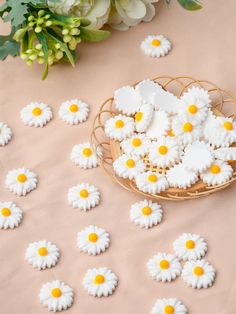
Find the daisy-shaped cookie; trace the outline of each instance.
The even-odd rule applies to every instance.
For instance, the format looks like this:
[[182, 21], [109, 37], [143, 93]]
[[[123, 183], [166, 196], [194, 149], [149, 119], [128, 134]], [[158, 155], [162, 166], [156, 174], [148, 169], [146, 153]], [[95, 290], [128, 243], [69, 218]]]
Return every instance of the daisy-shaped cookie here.
[[126, 139], [131, 136], [134, 132], [135, 125], [134, 123], [134, 119], [130, 117], [128, 117], [120, 114], [116, 116], [107, 120], [105, 124], [105, 132], [108, 137], [112, 139], [120, 141]]
[[141, 81], [136, 87], [136, 89], [139, 93], [142, 99], [143, 103], [147, 103], [151, 104], [152, 102], [152, 95], [161, 89], [163, 88], [157, 83], [152, 80], [148, 79], [145, 80]]
[[186, 147], [184, 155], [182, 160], [183, 162], [184, 167], [188, 170], [196, 172], [202, 172], [208, 168], [212, 163], [214, 159], [214, 155], [213, 151], [209, 145], [201, 141], [196, 141]]
[[179, 142], [185, 145], [189, 144], [200, 139], [202, 135], [202, 128], [200, 124], [196, 121], [188, 117], [183, 115], [184, 116], [178, 116], [174, 118], [173, 119], [172, 127], [173, 131], [177, 138]]
[[135, 123], [135, 128], [137, 132], [145, 132], [146, 130], [149, 126], [152, 120], [153, 114], [153, 109], [152, 105], [148, 104], [149, 103], [144, 103], [139, 109], [138, 113], [137, 111], [134, 117]]
[[73, 303], [74, 293], [72, 288], [64, 283], [58, 280], [57, 280], [50, 282], [46, 283], [41, 287], [39, 295], [40, 303], [44, 306], [50, 311], [57, 312], [64, 310], [65, 310], [71, 307]]
[[139, 174], [136, 177], [136, 184], [138, 189], [143, 192], [151, 194], [157, 194], [161, 192], [166, 190], [168, 187], [168, 182], [165, 176], [161, 174], [149, 171], [147, 171], [147, 172]]
[[211, 166], [211, 167], [201, 174], [200, 176], [204, 183], [205, 183], [209, 186], [220, 185], [225, 183], [230, 180], [233, 174], [233, 168], [227, 163], [221, 160], [215, 160]]
[[192, 185], [198, 181], [198, 176], [195, 172], [189, 171], [188, 171], [182, 163], [180, 163], [171, 168], [167, 171], [166, 176], [170, 186], [176, 188], [180, 188], [184, 189], [188, 188]]
[[8, 228], [12, 229], [19, 226], [20, 223], [22, 219], [23, 213], [22, 215], [22, 210], [15, 204], [12, 202], [0, 202], [0, 229], [8, 229]]
[[79, 232], [77, 236], [77, 245], [80, 251], [87, 253], [90, 255], [96, 255], [100, 254], [106, 250], [109, 246], [110, 242], [110, 237], [108, 233], [103, 229], [92, 225], [88, 227]]
[[214, 151], [215, 158], [218, 159], [225, 161], [236, 161], [236, 147], [231, 147], [227, 148], [220, 148]]
[[89, 105], [82, 101], [78, 99], [71, 99], [73, 100], [69, 100], [62, 103], [59, 109], [59, 116], [62, 120], [68, 124], [73, 125], [84, 122], [88, 119], [89, 111]]
[[114, 99], [115, 103], [115, 108], [123, 114], [132, 115], [138, 111], [141, 105], [141, 101], [142, 101], [140, 94], [132, 87], [128, 86], [124, 86], [115, 91]]
[[0, 123], [0, 146], [4, 146], [11, 140], [12, 136], [12, 131], [5, 123], [1, 122]]
[[161, 167], [168, 167], [178, 162], [180, 158], [179, 146], [178, 145], [175, 140], [174, 140], [169, 137], [161, 137], [161, 138], [156, 141], [157, 142], [154, 141], [150, 146], [149, 155], [149, 159], [152, 164]]
[[[197, 86], [193, 86], [189, 88], [188, 89], [186, 92], [184, 92], [181, 98], [182, 99], [186, 100], [191, 99], [195, 99], [199, 102], [203, 104], [204, 104], [204, 106], [210, 107], [212, 101], [208, 92], [208, 91], [203, 88]], [[193, 98], [190, 98], [191, 97]]]
[[162, 35], [148, 35], [143, 41], [140, 46], [144, 53], [149, 56], [155, 58], [157, 58], [165, 56], [171, 49], [171, 44], [169, 40]]
[[77, 185], [70, 188], [68, 192], [68, 200], [69, 204], [73, 206], [73, 208], [77, 208], [83, 211], [86, 211], [91, 209], [99, 205], [100, 201], [100, 192], [96, 186], [86, 183], [82, 183]]
[[151, 102], [155, 109], [156, 110], [162, 110], [168, 113], [169, 114], [176, 114], [179, 110], [180, 105], [181, 107], [182, 102], [174, 95], [168, 91], [165, 91], [165, 90], [161, 88], [154, 93], [153, 93], [151, 98]]
[[166, 133], [170, 127], [170, 120], [167, 113], [161, 110], [156, 111], [156, 109], [153, 113], [153, 117], [151, 123], [147, 129], [146, 132], [147, 137], [151, 139], [157, 139], [162, 136], [166, 134]]
[[97, 148], [97, 152], [96, 152], [94, 147], [93, 146], [90, 142], [85, 142], [85, 143], [74, 145], [70, 157], [71, 161], [73, 162], [81, 168], [83, 169], [87, 169], [97, 167], [99, 164], [97, 156], [101, 157], [102, 155], [102, 151], [100, 147]]
[[44, 103], [32, 102], [26, 106], [22, 109], [20, 114], [22, 120], [25, 125], [36, 127], [42, 127], [46, 125], [52, 118], [53, 116], [51, 107]]
[[150, 259], [147, 263], [147, 268], [151, 276], [154, 280], [165, 282], [169, 282], [176, 279], [181, 273], [181, 265], [176, 256], [172, 254], [161, 253], [157, 253], [155, 256]]
[[146, 134], [135, 134], [130, 138], [125, 140], [120, 143], [122, 149], [125, 154], [132, 156], [144, 157], [147, 153], [149, 150], [149, 149], [151, 142], [145, 135]]
[[24, 196], [28, 193], [36, 188], [37, 184], [37, 175], [33, 172], [25, 168], [21, 168], [17, 169], [14, 169], [9, 171], [7, 174], [6, 178], [5, 183], [8, 189], [15, 194], [19, 196]]
[[189, 286], [193, 288], [201, 289], [202, 288], [206, 288], [211, 287], [215, 279], [215, 270], [213, 266], [203, 259], [200, 260], [192, 261], [187, 261], [184, 266], [183, 269], [182, 274], [181, 276], [184, 282]]
[[175, 252], [179, 259], [181, 259], [185, 261], [188, 260], [195, 260], [200, 259], [205, 256], [205, 255], [207, 251], [207, 244], [204, 238], [203, 239], [200, 235], [187, 233], [184, 233], [176, 239], [173, 243], [173, 247]]
[[83, 279], [83, 285], [86, 290], [87, 290], [88, 294], [93, 296], [100, 297], [104, 296], [106, 297], [112, 294], [114, 291], [118, 283], [118, 279], [116, 275], [109, 269], [105, 267], [101, 267], [103, 268], [99, 268], [89, 269], [85, 275]]
[[152, 310], [151, 314], [187, 314], [188, 312], [186, 307], [181, 301], [176, 298], [171, 298], [165, 299], [157, 299], [152, 309]]
[[130, 220], [141, 227], [148, 229], [158, 224], [162, 221], [163, 213], [162, 207], [157, 203], [153, 202], [150, 200], [144, 200], [134, 204], [131, 206], [130, 215]]
[[133, 179], [139, 174], [144, 172], [146, 167], [145, 164], [139, 157], [135, 156], [129, 156], [124, 154], [119, 157], [113, 162], [113, 167], [114, 169], [116, 174], [120, 177], [127, 179], [127, 178], [131, 180]]
[[30, 243], [26, 250], [25, 257], [25, 258], [33, 267], [38, 269], [39, 270], [50, 268], [56, 265], [58, 261], [60, 255], [57, 246], [49, 241], [44, 240], [42, 241], [41, 241]]

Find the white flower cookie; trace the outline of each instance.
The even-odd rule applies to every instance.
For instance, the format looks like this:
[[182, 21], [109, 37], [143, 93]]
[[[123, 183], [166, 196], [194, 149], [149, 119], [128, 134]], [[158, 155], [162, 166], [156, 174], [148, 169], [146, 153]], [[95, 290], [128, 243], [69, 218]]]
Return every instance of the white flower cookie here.
[[200, 139], [202, 135], [202, 126], [196, 121], [186, 116], [182, 115], [183, 116], [178, 116], [173, 118], [172, 127], [173, 131], [179, 142], [185, 145], [189, 144]]
[[18, 227], [21, 222], [23, 214], [22, 211], [15, 203], [11, 202], [0, 202], [0, 229], [8, 229], [8, 228], [12, 229], [16, 227]]
[[11, 129], [6, 124], [2, 122], [0, 122], [0, 146], [4, 146], [11, 140], [13, 133]]
[[51, 107], [44, 103], [40, 102], [41, 103], [35, 102], [31, 102], [31, 103], [24, 107], [21, 111], [21, 118], [24, 124], [29, 126], [38, 127], [42, 127], [44, 126], [52, 119], [53, 115]]
[[168, 170], [166, 174], [166, 177], [169, 183], [170, 187], [177, 188], [185, 189], [190, 187], [192, 185], [198, 181], [198, 176], [195, 172], [189, 171], [188, 171], [182, 163], [180, 163], [176, 165]]
[[141, 46], [140, 46], [144, 53], [149, 56], [155, 58], [157, 58], [165, 56], [171, 49], [171, 44], [169, 40], [162, 35], [149, 35], [142, 41]]
[[135, 123], [135, 128], [137, 132], [142, 133], [140, 132], [145, 132], [149, 126], [152, 120], [153, 116], [153, 109], [152, 105], [148, 104], [149, 103], [144, 103], [139, 109], [138, 113], [137, 111], [134, 117]]
[[61, 310], [66, 310], [71, 307], [73, 303], [74, 293], [72, 288], [63, 282], [58, 281], [60, 280], [56, 280], [51, 282], [46, 283], [41, 287], [39, 295], [40, 303], [48, 309], [49, 311], [58, 312], [63, 311]]
[[171, 298], [167, 299], [163, 298], [165, 299], [157, 299], [152, 309], [151, 314], [187, 314], [188, 312], [186, 307], [181, 301], [176, 298]]
[[166, 134], [166, 133], [170, 127], [170, 120], [167, 113], [161, 110], [156, 111], [156, 109], [153, 113], [153, 117], [151, 123], [147, 129], [146, 132], [146, 136], [151, 139], [157, 139], [162, 136]]
[[42, 241], [34, 242], [29, 244], [26, 251], [25, 255], [25, 259], [35, 268], [39, 270], [50, 268], [56, 265], [59, 259], [60, 253], [59, 255], [59, 250], [56, 245], [52, 243], [49, 241], [44, 240]]
[[147, 268], [151, 276], [154, 280], [165, 282], [169, 282], [176, 279], [181, 273], [181, 265], [179, 261], [175, 255], [171, 254], [161, 253], [157, 253], [156, 255], [149, 260], [147, 264]]
[[182, 103], [180, 99], [179, 99], [174, 95], [168, 91], [163, 90], [165, 89], [159, 88], [156, 92], [152, 94], [151, 101], [152, 105], [154, 106], [155, 110], [162, 110], [167, 113], [170, 114], [176, 114], [179, 110], [180, 107]]
[[19, 196], [24, 196], [28, 193], [36, 188], [38, 180], [37, 179], [37, 175], [33, 172], [25, 168], [21, 168], [17, 169], [14, 169], [9, 171], [7, 174], [5, 182], [6, 186], [10, 191]]
[[59, 109], [59, 116], [62, 120], [68, 124], [73, 125], [74, 125], [85, 122], [88, 118], [89, 112], [89, 105], [86, 103], [78, 99], [71, 99], [73, 100], [68, 100], [62, 103]]
[[216, 275], [214, 267], [208, 263], [208, 262], [203, 259], [199, 260], [193, 261], [187, 261], [184, 266], [183, 268], [182, 275], [181, 275], [184, 282], [189, 286], [193, 288], [201, 289], [202, 288], [206, 288], [211, 287], [215, 279], [215, 275]]
[[145, 103], [151, 104], [152, 102], [152, 95], [160, 90], [162, 90], [162, 87], [157, 83], [152, 80], [148, 79], [145, 80], [141, 81], [136, 87], [136, 89], [139, 93], [142, 99], [142, 102]]
[[136, 184], [138, 189], [143, 192], [151, 194], [157, 194], [161, 192], [166, 190], [168, 187], [169, 186], [166, 178], [164, 175], [157, 173], [159, 174], [149, 171], [147, 171], [136, 176]]
[[105, 267], [101, 267], [103, 268], [99, 268], [89, 269], [85, 275], [83, 279], [83, 285], [86, 290], [87, 290], [88, 294], [96, 297], [100, 297], [104, 296], [106, 297], [112, 294], [114, 291], [118, 283], [118, 279], [116, 275], [109, 269]]
[[131, 136], [134, 132], [135, 127], [134, 120], [133, 118], [129, 117], [120, 114], [107, 120], [105, 124], [105, 132], [108, 137], [112, 139], [117, 140], [119, 141], [124, 140]]
[[221, 160], [215, 160], [212, 164], [210, 168], [209, 168], [204, 172], [200, 175], [200, 176], [204, 183], [205, 183], [209, 186], [220, 185], [225, 183], [231, 179], [233, 174], [233, 169], [228, 163]]
[[185, 261], [190, 260], [195, 260], [200, 259], [205, 256], [205, 255], [207, 251], [207, 244], [204, 238], [196, 234], [184, 233], [176, 239], [173, 243], [173, 247], [175, 252], [179, 259], [181, 259]]
[[128, 155], [133, 156], [144, 157], [147, 153], [149, 150], [149, 149], [151, 142], [145, 135], [146, 134], [134, 134], [132, 137], [121, 142], [120, 145], [124, 153]]
[[77, 185], [70, 188], [68, 192], [68, 200], [69, 204], [73, 206], [73, 208], [77, 208], [83, 211], [86, 211], [91, 209], [99, 205], [100, 201], [100, 192], [96, 186], [86, 183], [81, 183]]
[[220, 148], [214, 151], [215, 158], [218, 159], [225, 161], [236, 161], [236, 147], [230, 147], [226, 148]]
[[109, 246], [110, 242], [110, 237], [108, 233], [103, 229], [92, 225], [88, 227], [79, 232], [77, 236], [77, 245], [80, 251], [87, 253], [90, 255], [96, 255], [100, 254], [106, 250]]
[[146, 167], [145, 164], [139, 157], [135, 156], [129, 156], [124, 154], [119, 157], [113, 162], [113, 167], [115, 172], [118, 176], [123, 178], [132, 180], [133, 179], [139, 174], [144, 172]]
[[100, 147], [97, 148], [97, 152], [96, 152], [94, 147], [93, 146], [90, 142], [87, 142], [76, 145], [74, 145], [70, 156], [71, 161], [83, 169], [88, 169], [97, 167], [99, 165], [98, 158], [97, 156], [101, 157], [102, 155], [102, 151]]
[[141, 227], [148, 229], [158, 224], [162, 221], [163, 213], [162, 207], [157, 203], [145, 199], [145, 200], [136, 203], [131, 206], [130, 213], [130, 220]]
[[131, 115], [135, 114], [139, 109], [141, 105], [141, 101], [142, 101], [140, 94], [132, 87], [128, 86], [124, 86], [115, 91], [114, 99], [115, 103], [115, 108], [119, 111], [124, 114]]

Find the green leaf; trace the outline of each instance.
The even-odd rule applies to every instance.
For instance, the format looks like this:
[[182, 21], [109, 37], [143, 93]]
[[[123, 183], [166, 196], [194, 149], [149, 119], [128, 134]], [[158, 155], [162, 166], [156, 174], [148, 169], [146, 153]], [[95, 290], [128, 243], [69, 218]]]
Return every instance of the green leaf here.
[[97, 42], [105, 40], [110, 36], [110, 32], [109, 31], [99, 30], [90, 29], [82, 27], [80, 27], [81, 32], [80, 35], [83, 40], [85, 40], [93, 42]]
[[194, 11], [201, 9], [202, 9], [202, 6], [198, 0], [177, 0], [182, 7], [187, 10]]
[[44, 33], [43, 32], [36, 34], [36, 35], [39, 41], [42, 46], [42, 50], [43, 48], [45, 62], [47, 62], [48, 56], [48, 45], [46, 37]]
[[48, 75], [49, 69], [48, 63], [46, 63], [44, 69], [42, 76], [42, 80], [45, 80], [46, 79]]
[[4, 43], [4, 44], [0, 46], [0, 60], [2, 60], [6, 59], [8, 55], [15, 56], [19, 55], [20, 49], [20, 44], [12, 40], [9, 40]]

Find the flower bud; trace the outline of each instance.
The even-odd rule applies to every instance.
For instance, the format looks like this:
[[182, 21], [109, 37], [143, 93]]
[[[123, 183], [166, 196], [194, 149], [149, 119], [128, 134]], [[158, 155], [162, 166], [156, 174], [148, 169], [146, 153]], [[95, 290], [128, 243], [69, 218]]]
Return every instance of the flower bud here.
[[34, 16], [32, 15], [28, 17], [28, 21], [31, 22], [34, 20]]
[[45, 58], [40, 57], [36, 59], [38, 60], [36, 61], [40, 64], [43, 64], [45, 62], [44, 59]]
[[56, 43], [55, 46], [56, 49], [60, 49], [61, 47], [62, 46], [58, 43]]
[[46, 27], [48, 27], [52, 25], [52, 21], [46, 21], [45, 24]]
[[29, 56], [29, 59], [33, 61], [37, 59], [37, 55], [35, 54], [33, 54]]
[[38, 26], [33, 30], [37, 33], [40, 33], [42, 30], [43, 29], [39, 26]]
[[55, 56], [57, 60], [59, 60], [63, 58], [63, 52], [61, 51], [57, 51], [59, 52], [56, 52]]
[[20, 59], [26, 60], [28, 57], [29, 56], [25, 53], [21, 53], [20, 57], [22, 58]]
[[39, 10], [38, 12], [38, 16], [41, 17], [45, 14], [45, 10]]
[[33, 63], [33, 61], [31, 60], [27, 60], [26, 62], [28, 66], [31, 66]]
[[35, 47], [37, 50], [41, 50], [42, 48], [42, 44], [38, 43]]
[[69, 32], [69, 30], [65, 28], [62, 30], [62, 35], [67, 35]]
[[63, 38], [63, 40], [65, 43], [69, 43], [72, 37], [69, 35], [65, 35]]
[[71, 35], [79, 35], [80, 31], [78, 28], [72, 28], [70, 32]]

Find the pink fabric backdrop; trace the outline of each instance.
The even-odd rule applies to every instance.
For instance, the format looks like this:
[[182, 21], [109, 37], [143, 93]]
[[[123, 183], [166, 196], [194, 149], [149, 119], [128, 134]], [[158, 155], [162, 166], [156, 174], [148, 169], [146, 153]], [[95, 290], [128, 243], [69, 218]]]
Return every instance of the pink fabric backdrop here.
[[[235, 62], [236, 50], [235, 37], [236, 21], [235, 16], [236, 4], [234, 0], [224, 1], [205, 1], [203, 10], [196, 13], [185, 12], [174, 0], [169, 9], [162, 3], [157, 4], [157, 17], [149, 24], [143, 24], [124, 33], [114, 31], [110, 39], [103, 43], [95, 44], [81, 44], [80, 49], [80, 59], [75, 69], [64, 65], [53, 67], [46, 82], [40, 81], [40, 67], [29, 68], [19, 59], [9, 59], [0, 65], [0, 120], [10, 125], [15, 134], [10, 144], [0, 150], [0, 193], [2, 201], [14, 201], [24, 210], [24, 218], [19, 228], [0, 232], [0, 314], [42, 314], [48, 311], [39, 304], [38, 293], [42, 283], [56, 279], [64, 281], [74, 288], [75, 294], [74, 306], [67, 313], [93, 314], [143, 314], [149, 313], [156, 299], [164, 297], [178, 297], [187, 305], [191, 314], [211, 313], [218, 314], [234, 313], [236, 290], [235, 262], [236, 236], [235, 185], [224, 191], [203, 199], [181, 202], [161, 202], [164, 208], [164, 220], [160, 225], [149, 230], [142, 230], [129, 222], [129, 208], [132, 203], [141, 200], [140, 196], [129, 193], [111, 181], [100, 168], [83, 171], [73, 165], [69, 157], [73, 145], [88, 140], [93, 119], [102, 101], [109, 97], [116, 88], [146, 78], [151, 78], [161, 74], [174, 75], [188, 75], [213, 81], [221, 87], [232, 91], [236, 94], [236, 75]], [[183, 232], [191, 232], [200, 234], [206, 238], [209, 245], [207, 260], [213, 264], [217, 270], [217, 280], [212, 288], [198, 291], [187, 287], [180, 278], [171, 283], [163, 284], [150, 279], [145, 266], [148, 259], [158, 251], [172, 252], [172, 241]], [[113, 296], [99, 299], [88, 296], [81, 284], [85, 271], [90, 267], [108, 266], [119, 276], [119, 285]], [[57, 244], [61, 251], [61, 257], [58, 265], [51, 269], [38, 272], [24, 261], [25, 249], [29, 243], [42, 239], [51, 240]], [[96, 257], [90, 257], [79, 252], [76, 246], [76, 233], [90, 224], [95, 224], [108, 230], [111, 235], [111, 247], [103, 254]], [[100, 206], [89, 212], [83, 213], [71, 208], [67, 203], [67, 194], [68, 188], [82, 181], [89, 182], [98, 186], [102, 193], [102, 201]], [[39, 177], [39, 184], [37, 189], [25, 197], [16, 197], [3, 186], [7, 171], [22, 166], [35, 170]], [[22, 107], [33, 100], [46, 102], [52, 106], [54, 111], [54, 119], [43, 129], [30, 128], [23, 125], [18, 114]], [[71, 127], [58, 119], [58, 109], [61, 102], [72, 97], [80, 98], [91, 104], [91, 114], [87, 123]], [[165, 35], [173, 42], [173, 50], [166, 58], [152, 59], [145, 56], [139, 48], [140, 43], [146, 35], [156, 33]], [[1, 30], [7, 27], [0, 25]]]

